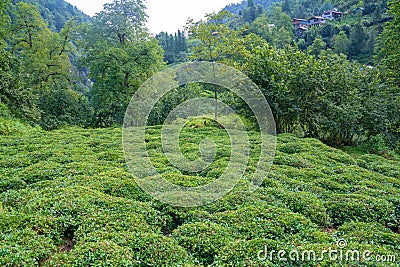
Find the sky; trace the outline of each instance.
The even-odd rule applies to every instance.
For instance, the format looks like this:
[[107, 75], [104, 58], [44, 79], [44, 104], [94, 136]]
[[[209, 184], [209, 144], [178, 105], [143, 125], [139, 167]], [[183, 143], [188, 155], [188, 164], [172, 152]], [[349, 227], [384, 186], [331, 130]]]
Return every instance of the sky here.
[[[195, 20], [201, 20], [206, 13], [217, 12], [230, 3], [235, 3], [242, 2], [239, 0], [147, 0], [146, 3], [147, 9], [146, 13], [149, 16], [147, 26], [152, 34], [156, 34], [162, 31], [166, 31], [170, 33], [174, 33], [179, 29], [183, 29], [189, 17]], [[68, 2], [77, 7], [85, 13], [91, 16], [95, 15], [97, 12], [101, 11], [104, 3], [110, 2], [110, 0], [65, 0]]]

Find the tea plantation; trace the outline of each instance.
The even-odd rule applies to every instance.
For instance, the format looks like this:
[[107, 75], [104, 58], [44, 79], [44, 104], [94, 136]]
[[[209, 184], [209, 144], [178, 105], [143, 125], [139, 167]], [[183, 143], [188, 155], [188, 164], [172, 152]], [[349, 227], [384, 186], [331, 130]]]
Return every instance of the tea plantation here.
[[[395, 155], [385, 157], [371, 154], [350, 154], [327, 146], [315, 139], [302, 139], [287, 134], [278, 136], [275, 161], [261, 188], [252, 193], [245, 191], [257, 160], [258, 135], [251, 132], [249, 137], [252, 143], [252, 157], [244, 177], [230, 194], [216, 202], [199, 208], [176, 208], [156, 201], [138, 187], [126, 166], [121, 141], [122, 132], [120, 128], [102, 129], [69, 128], [50, 132], [29, 128], [16, 132], [4, 132], [0, 137], [0, 266], [400, 266], [400, 158]], [[161, 127], [148, 128], [146, 139], [148, 150], [155, 168], [172, 182], [188, 186], [196, 186], [208, 183], [222, 174], [229, 160], [229, 139], [224, 130], [211, 126], [195, 128], [189, 125], [182, 132], [181, 148], [188, 158], [196, 158], [199, 153], [198, 142], [205, 136], [213, 138], [218, 144], [215, 162], [201, 173], [183, 173], [169, 163], [163, 155], [160, 141]], [[329, 257], [323, 251], [346, 250], [371, 251], [370, 258], [348, 259]], [[302, 251], [316, 252], [317, 259], [301, 258]], [[286, 250], [285, 261], [276, 254], [269, 258], [270, 251]], [[289, 256], [289, 251], [300, 251], [300, 260]], [[258, 257], [268, 247], [268, 257]], [[338, 241], [345, 244], [338, 248]]]

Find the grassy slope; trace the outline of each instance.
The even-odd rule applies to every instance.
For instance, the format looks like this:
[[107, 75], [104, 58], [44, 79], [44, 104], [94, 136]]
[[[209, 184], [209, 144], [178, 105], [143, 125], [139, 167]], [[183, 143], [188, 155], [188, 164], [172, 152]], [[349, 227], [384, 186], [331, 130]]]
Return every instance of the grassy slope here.
[[[291, 135], [278, 136], [278, 149], [274, 165], [262, 188], [252, 194], [242, 191], [245, 181], [239, 184], [234, 191], [223, 199], [207, 206], [195, 209], [173, 208], [155, 201], [138, 188], [125, 166], [121, 144], [121, 129], [87, 130], [72, 128], [52, 132], [43, 132], [35, 129], [12, 136], [0, 136], [0, 241], [0, 266], [204, 266], [212, 263], [216, 266], [347, 266], [338, 262], [279, 262], [257, 261], [257, 253], [267, 245], [269, 249], [299, 250], [312, 249], [318, 252], [330, 248], [335, 249], [336, 239], [344, 238], [348, 243], [348, 248], [373, 251], [378, 254], [395, 254], [400, 261], [400, 239], [399, 230], [400, 208], [400, 162], [373, 155], [362, 155], [355, 158], [339, 150], [331, 148], [314, 139], [299, 139]], [[214, 128], [186, 129], [186, 138], [182, 141], [188, 157], [194, 157], [198, 152], [196, 142], [211, 133], [222, 145], [218, 147], [216, 163], [208, 170], [196, 176], [180, 173], [162, 157], [159, 143], [160, 129], [156, 127], [150, 129], [146, 138], [154, 163], [160, 171], [176, 183], [194, 185], [209, 181], [221, 174], [228, 159], [226, 132]], [[397, 266], [388, 264], [350, 262], [352, 266]], [[249, 137], [256, 143], [257, 135]]]

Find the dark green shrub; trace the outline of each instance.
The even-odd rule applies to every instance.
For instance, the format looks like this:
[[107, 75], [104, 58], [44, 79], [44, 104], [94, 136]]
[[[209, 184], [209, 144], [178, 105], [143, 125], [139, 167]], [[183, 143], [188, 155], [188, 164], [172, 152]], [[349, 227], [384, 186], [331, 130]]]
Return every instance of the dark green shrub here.
[[293, 192], [281, 190], [276, 190], [267, 188], [259, 191], [261, 200], [262, 199], [271, 195], [275, 197], [276, 199], [281, 200], [285, 207], [296, 213], [302, 214], [313, 222], [321, 226], [325, 226], [329, 225], [329, 218], [327, 214], [327, 211], [322, 200], [321, 200], [313, 194], [308, 192]]
[[376, 155], [368, 154], [369, 155], [364, 155], [362, 156], [357, 159], [360, 166], [364, 168], [368, 169], [372, 171], [378, 172], [384, 175], [394, 177], [396, 178], [400, 178], [400, 170], [398, 160], [396, 160], [386, 159], [380, 156]]
[[235, 234], [243, 239], [263, 238], [274, 239], [285, 239], [294, 234], [310, 229], [317, 229], [316, 225], [302, 215], [294, 213], [287, 209], [279, 208], [260, 203], [258, 206], [252, 205], [244, 205], [235, 210], [217, 213], [212, 216], [211, 220], [217, 224], [228, 225]]
[[114, 242], [109, 240], [99, 240], [99, 241], [80, 243], [76, 244], [71, 251], [65, 251], [54, 255], [44, 262], [43, 266], [53, 267], [54, 266], [77, 267], [92, 266], [101, 267], [105, 266], [109, 267], [118, 266], [140, 266], [141, 262], [137, 259], [134, 254], [128, 247], [120, 246]]
[[385, 246], [400, 253], [400, 235], [392, 232], [392, 231], [380, 224], [374, 223], [354, 222], [350, 222], [344, 224], [338, 228], [336, 235], [337, 237], [342, 238], [350, 242], [380, 246]]
[[[256, 238], [251, 240], [239, 240], [227, 244], [222, 248], [220, 249], [213, 266], [227, 266], [234, 267], [238, 266], [261, 267], [265, 267], [276, 266], [271, 261], [267, 260], [259, 260], [258, 255], [260, 251], [265, 251], [265, 246], [271, 250], [279, 250], [283, 248], [283, 243], [274, 240], [268, 239]], [[263, 257], [265, 255], [259, 254]]]
[[289, 154], [280, 153], [278, 152], [274, 159], [274, 164], [279, 165], [284, 165], [291, 166], [297, 168], [311, 168], [315, 165], [313, 165], [301, 156], [294, 154], [289, 155]]
[[0, 264], [5, 267], [24, 266], [39, 266], [44, 260], [48, 258], [57, 250], [52, 241], [48, 236], [40, 235], [35, 231], [28, 228], [21, 228], [19, 229], [13, 229], [13, 231], [5, 231], [5, 229], [1, 229], [0, 234], [1, 243], [0, 244]]
[[332, 223], [337, 226], [351, 221], [362, 222], [372, 222], [381, 223], [385, 225], [389, 225], [396, 222], [395, 212], [395, 208], [393, 204], [385, 200], [372, 197], [360, 194], [333, 194], [325, 204], [328, 214], [332, 220]]
[[194, 223], [185, 224], [181, 226], [173, 232], [172, 236], [181, 246], [185, 248], [200, 262], [207, 264], [211, 264], [214, 260], [215, 254], [216, 256], [218, 250], [230, 242], [234, 240], [234, 236], [232, 232], [229, 228], [226, 228], [221, 225], [209, 222], [198, 222]]

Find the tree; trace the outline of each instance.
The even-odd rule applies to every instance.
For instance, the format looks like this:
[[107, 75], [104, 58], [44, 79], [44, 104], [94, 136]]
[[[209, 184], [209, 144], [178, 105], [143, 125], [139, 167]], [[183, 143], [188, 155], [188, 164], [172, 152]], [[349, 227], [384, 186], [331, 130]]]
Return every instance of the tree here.
[[260, 16], [250, 25], [250, 31], [255, 34], [256, 34], [271, 43], [272, 43], [272, 33], [273, 27], [268, 27], [269, 24], [272, 24], [268, 17], [265, 14]]
[[379, 39], [380, 47], [380, 56], [386, 72], [386, 76], [391, 84], [400, 84], [400, 38], [399, 34], [400, 28], [400, 1], [394, 1], [389, 4], [389, 11], [393, 16], [393, 20], [387, 23], [384, 30]]
[[93, 87], [90, 93], [90, 100], [94, 110], [94, 125], [103, 127], [122, 123], [125, 111], [132, 96], [143, 82], [163, 66], [163, 52], [156, 39], [150, 37], [143, 25], [146, 20], [142, 1], [130, 0], [115, 0], [110, 4], [106, 4], [103, 11], [94, 17], [92, 23], [87, 25], [83, 30], [84, 34], [81, 42], [85, 55], [81, 63], [89, 69], [89, 77], [93, 82]]
[[279, 6], [273, 6], [268, 10], [267, 14], [260, 15], [250, 26], [250, 31], [260, 36], [266, 40], [271, 44], [275, 45], [280, 48], [281, 48], [292, 43], [294, 39], [293, 28], [290, 17], [282, 12], [282, 8]]
[[69, 20], [74, 19], [80, 23], [82, 23], [90, 21], [90, 17], [79, 10], [77, 8], [66, 1], [62, 0], [12, 0], [13, 5], [19, 2], [23, 2], [31, 4], [36, 6], [43, 19], [46, 23], [51, 31], [60, 32], [61, 30]]
[[383, 89], [381, 94], [385, 95], [386, 102], [384, 105], [386, 109], [386, 114], [388, 123], [386, 125], [386, 133], [387, 139], [391, 145], [400, 151], [400, 115], [398, 111], [400, 110], [400, 38], [399, 34], [400, 28], [400, 1], [394, 1], [389, 4], [389, 11], [393, 16], [393, 20], [387, 23], [382, 34], [379, 38], [380, 48], [380, 56], [382, 59], [382, 66], [383, 76], [385, 80], [385, 88]]
[[323, 39], [319, 37], [315, 39], [313, 43], [308, 49], [310, 54], [315, 56], [319, 56], [322, 51], [325, 51], [326, 47], [326, 43], [322, 40]]
[[169, 64], [180, 62], [184, 62], [186, 60], [188, 53], [188, 46], [187, 39], [184, 33], [179, 30], [174, 35], [163, 32], [157, 34], [155, 38], [159, 41], [160, 46], [164, 49], [164, 60]]
[[[378, 70], [347, 60], [344, 54], [337, 55], [331, 49], [326, 50], [326, 44], [318, 33], [317, 28], [312, 36], [314, 40], [307, 53], [286, 45], [282, 48], [270, 45], [260, 37], [252, 33], [243, 34], [239, 31], [231, 30], [227, 25], [219, 24], [214, 20], [193, 25], [192, 30], [196, 35], [189, 35], [202, 41], [193, 49], [195, 59], [217, 60], [241, 70], [249, 76], [259, 87], [270, 104], [276, 124], [278, 133], [293, 132], [300, 132], [309, 137], [317, 138], [331, 145], [353, 145], [380, 131], [388, 132], [387, 121], [399, 110], [394, 108], [395, 102], [384, 92], [383, 87], [379, 79], [380, 75]], [[226, 102], [240, 114], [244, 115], [248, 118], [252, 118], [251, 111], [233, 95], [232, 100]], [[229, 98], [227, 94], [218, 94], [225, 101]], [[344, 31], [340, 35], [347, 35]], [[215, 32], [220, 32], [216, 37]]]
[[20, 59], [7, 51], [0, 49], [0, 104], [6, 105], [11, 115], [32, 122], [38, 122], [40, 117], [40, 112], [37, 106], [37, 97], [31, 88], [24, 86], [23, 79], [27, 74], [22, 73], [23, 65]]
[[349, 44], [350, 46], [350, 42], [345, 32], [344, 31], [340, 31], [339, 34], [334, 37], [334, 44], [333, 46], [335, 53], [339, 54], [343, 54], [347, 55]]
[[282, 27], [278, 29], [277, 27], [273, 27], [272, 34], [272, 38], [271, 43], [275, 45], [279, 48], [282, 48], [287, 45], [291, 44], [294, 39], [293, 33], [287, 30], [283, 27]]
[[[238, 32], [234, 31], [231, 31], [228, 25], [221, 23], [232, 15], [231, 13], [224, 11], [217, 14], [213, 13], [206, 16], [208, 20], [195, 23], [191, 20], [187, 26], [190, 38], [197, 39], [201, 42], [193, 49], [192, 59], [211, 61], [212, 62], [219, 61], [226, 57], [233, 55], [234, 54], [226, 54], [226, 47], [230, 45], [238, 36]], [[213, 86], [215, 102], [215, 118], [218, 118], [218, 90], [217, 86]]]
[[350, 33], [350, 38], [349, 55], [354, 58], [356, 56], [360, 54], [367, 38], [366, 38], [363, 26], [359, 23], [358, 23], [352, 27]]
[[110, 41], [114, 41], [117, 40], [120, 44], [124, 44], [127, 41], [132, 40], [135, 38], [140, 38], [141, 34], [146, 35], [144, 27], [147, 17], [144, 4], [142, 0], [113, 0], [112, 3], [106, 4], [104, 5], [104, 9], [98, 14], [96, 16], [94, 25], [96, 26], [102, 36]]
[[42, 38], [47, 38], [51, 35], [51, 31], [47, 27], [36, 7], [32, 5], [21, 2], [19, 2], [14, 8], [12, 13], [14, 18], [12, 28], [12, 51], [17, 51], [18, 49], [22, 49], [26, 48], [31, 49], [35, 49], [40, 48], [40, 43]]
[[267, 15], [269, 18], [270, 23], [273, 24], [279, 29], [283, 27], [287, 31], [291, 32], [293, 31], [293, 27], [292, 22], [290, 16], [286, 14], [282, 11], [282, 7], [278, 5], [273, 5], [275, 6], [270, 7], [267, 12]]
[[22, 73], [23, 65], [20, 58], [14, 55], [12, 55], [7, 47], [7, 40], [4, 38], [12, 36], [11, 19], [8, 13], [9, 9], [11, 6], [9, 1], [0, 2], [0, 23], [2, 26], [0, 30], [0, 105], [5, 105], [7, 108], [11, 116], [17, 117], [31, 121], [38, 121], [40, 113], [36, 105], [36, 99], [31, 88], [23, 86], [22, 80], [24, 76]]
[[257, 14], [256, 8], [254, 4], [254, 0], [249, 0], [248, 6], [249, 10], [249, 22], [253, 22], [256, 18]]
[[2, 27], [0, 27], [0, 48], [5, 45], [4, 40], [7, 34], [7, 29], [10, 24], [10, 18], [7, 11], [9, 5], [9, 1], [7, 0], [0, 3], [0, 25], [2, 25]]
[[313, 26], [307, 30], [304, 35], [304, 37], [307, 47], [311, 46], [315, 40], [315, 39], [319, 38], [323, 40], [322, 36], [321, 35], [321, 28], [316, 26]]
[[[13, 10], [12, 15], [13, 19], [12, 30], [9, 38], [12, 54], [21, 60], [20, 67], [13, 70], [19, 73], [21, 86], [26, 90], [30, 90], [37, 100], [35, 103], [40, 112], [40, 118], [39, 122], [42, 127], [48, 129], [54, 129], [64, 125], [70, 124], [81, 125], [82, 117], [89, 115], [78, 112], [86, 109], [82, 106], [77, 105], [86, 102], [72, 89], [72, 65], [69, 58], [69, 54], [72, 53], [72, 40], [74, 25], [73, 21], [68, 22], [65, 27], [60, 33], [51, 32], [40, 15], [36, 7], [19, 1]], [[53, 102], [57, 100], [63, 101], [67, 99], [71, 100], [68, 105], [62, 105], [61, 102]], [[49, 109], [49, 106], [55, 106], [58, 108]], [[76, 104], [76, 108], [72, 110], [71, 107]], [[56, 96], [64, 96], [61, 98]]]
[[373, 62], [373, 58], [375, 50], [375, 45], [376, 47], [377, 40], [379, 33], [377, 28], [373, 27], [371, 27], [367, 33], [368, 38], [365, 42], [365, 45], [363, 49], [362, 48], [362, 53], [366, 54], [368, 57], [368, 63], [369, 63]]

